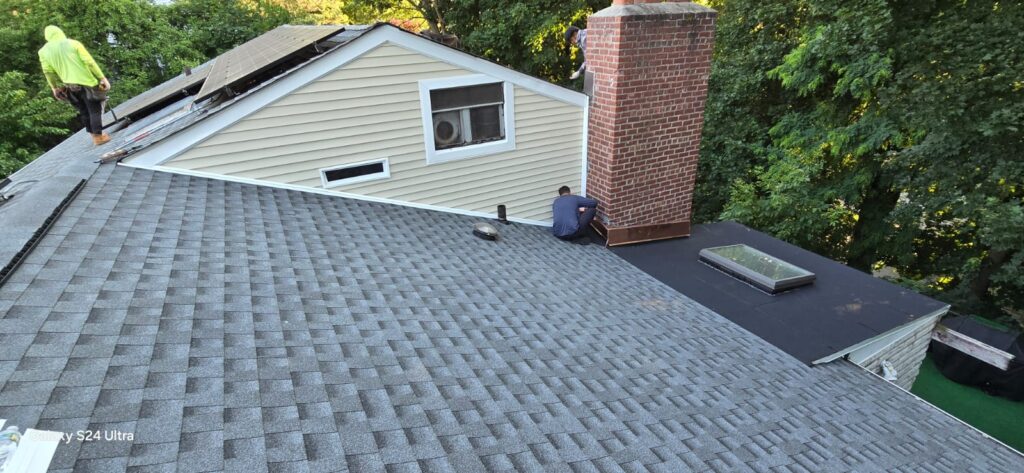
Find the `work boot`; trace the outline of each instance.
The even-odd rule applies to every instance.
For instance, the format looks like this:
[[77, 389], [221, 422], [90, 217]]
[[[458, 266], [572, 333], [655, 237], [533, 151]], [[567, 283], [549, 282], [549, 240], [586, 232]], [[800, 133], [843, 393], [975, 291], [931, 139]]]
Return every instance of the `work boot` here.
[[588, 237], [584, 236], [583, 237], [579, 237], [575, 239], [571, 240], [571, 243], [582, 246], [587, 246], [591, 244], [591, 240]]
[[106, 143], [111, 140], [110, 136], [106, 132], [102, 132], [98, 134], [92, 134], [94, 145], [98, 146]]

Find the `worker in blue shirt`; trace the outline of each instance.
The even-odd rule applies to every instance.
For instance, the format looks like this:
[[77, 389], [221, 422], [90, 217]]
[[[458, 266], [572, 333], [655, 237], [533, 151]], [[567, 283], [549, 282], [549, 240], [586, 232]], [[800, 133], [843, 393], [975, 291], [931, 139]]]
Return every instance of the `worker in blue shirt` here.
[[562, 186], [558, 191], [559, 196], [553, 202], [552, 206], [553, 222], [552, 231], [555, 236], [563, 240], [570, 241], [586, 236], [588, 227], [596, 214], [597, 200], [571, 194], [571, 189], [567, 186]]

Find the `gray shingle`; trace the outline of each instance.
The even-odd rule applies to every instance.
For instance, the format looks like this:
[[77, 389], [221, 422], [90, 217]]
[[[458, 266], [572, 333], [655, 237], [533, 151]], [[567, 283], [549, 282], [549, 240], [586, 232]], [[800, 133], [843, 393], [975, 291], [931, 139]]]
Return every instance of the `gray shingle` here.
[[133, 442], [60, 446], [54, 468], [87, 471], [566, 471], [659, 471], [945, 470], [1012, 471], [1024, 467], [1022, 458], [844, 361], [810, 369], [599, 248], [559, 244], [538, 227], [505, 226], [499, 243], [482, 242], [465, 232], [474, 218], [116, 167], [102, 167], [45, 241], [47, 246], [0, 291], [13, 332], [0, 333], [0, 417], [64, 432], [107, 425], [133, 430]]
[[72, 470], [77, 473], [107, 473], [117, 471], [125, 471], [127, 468], [128, 456], [123, 457], [118, 457], [95, 459], [78, 458]]
[[212, 471], [223, 471], [225, 459], [223, 431], [212, 431], [183, 434], [180, 442], [177, 462], [179, 471], [191, 471], [195, 472]]

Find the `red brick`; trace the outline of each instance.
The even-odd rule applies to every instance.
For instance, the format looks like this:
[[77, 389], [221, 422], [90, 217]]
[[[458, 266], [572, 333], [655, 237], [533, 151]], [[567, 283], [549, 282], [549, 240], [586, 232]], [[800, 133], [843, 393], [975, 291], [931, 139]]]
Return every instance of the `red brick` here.
[[620, 227], [689, 221], [714, 33], [714, 12], [636, 16], [592, 17], [588, 24], [588, 68], [594, 74], [595, 92], [591, 101], [588, 148], [588, 193], [601, 201], [600, 217], [607, 226]]

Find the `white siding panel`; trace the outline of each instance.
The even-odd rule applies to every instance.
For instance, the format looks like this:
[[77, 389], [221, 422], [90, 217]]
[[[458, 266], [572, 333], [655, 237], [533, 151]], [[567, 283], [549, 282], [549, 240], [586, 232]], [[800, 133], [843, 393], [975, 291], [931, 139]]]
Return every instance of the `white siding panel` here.
[[426, 165], [418, 87], [418, 81], [474, 73], [387, 43], [234, 124], [168, 162], [165, 166], [309, 187], [322, 187], [318, 169], [374, 159], [389, 158], [392, 178], [340, 186], [336, 191], [474, 211], [493, 212], [498, 203], [507, 205], [511, 217], [550, 221], [550, 204], [559, 186], [568, 185], [578, 190], [582, 178], [583, 109], [515, 86], [516, 149], [508, 152], [432, 165]]

